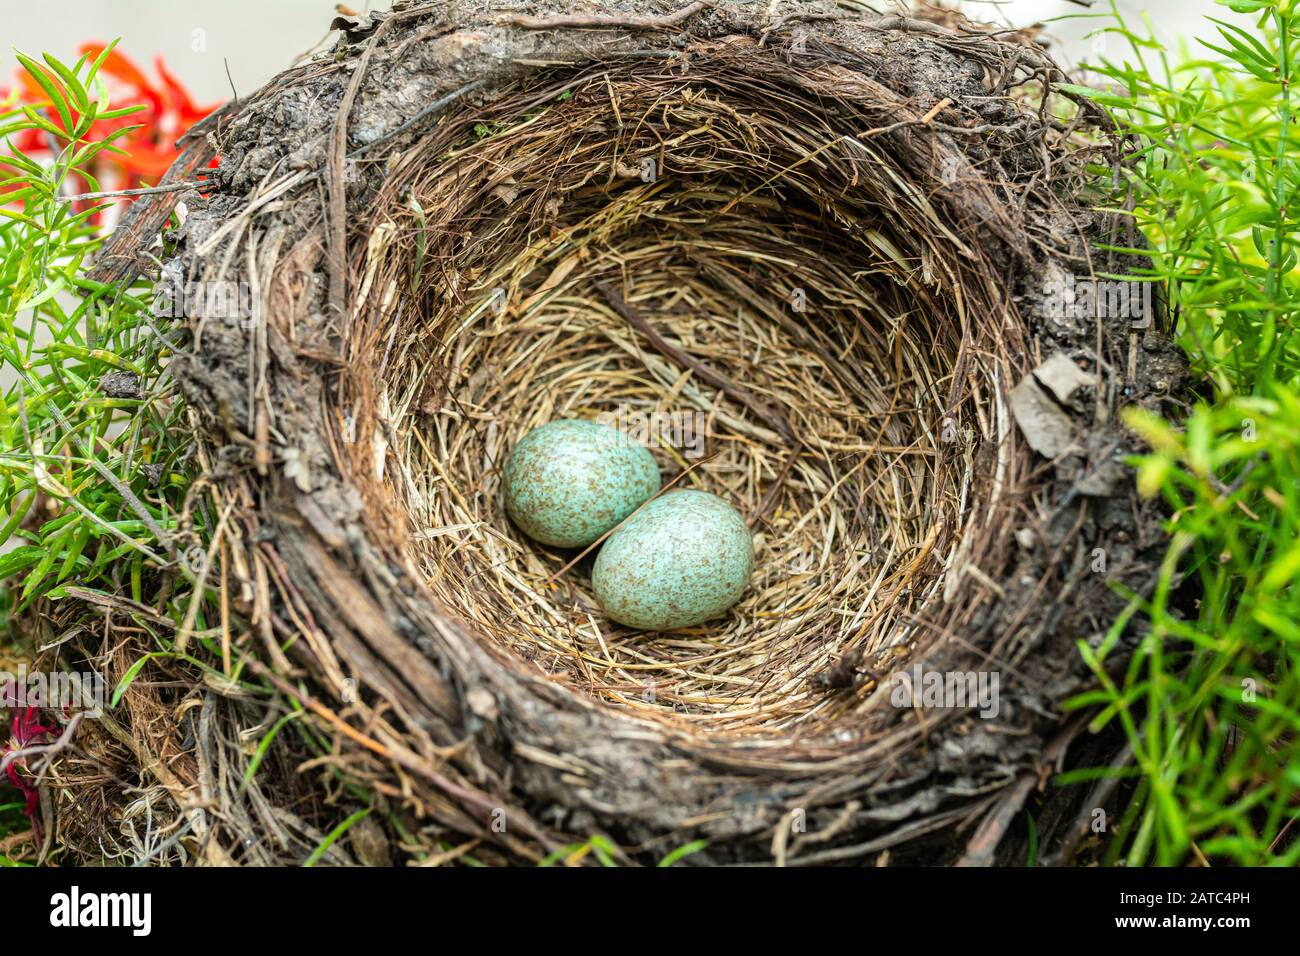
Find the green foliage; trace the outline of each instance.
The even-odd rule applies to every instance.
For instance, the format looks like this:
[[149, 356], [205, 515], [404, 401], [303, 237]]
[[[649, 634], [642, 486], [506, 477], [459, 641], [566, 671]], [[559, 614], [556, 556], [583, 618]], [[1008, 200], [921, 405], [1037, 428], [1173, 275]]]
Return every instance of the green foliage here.
[[575, 865], [590, 853], [602, 867], [616, 867], [615, 856], [618, 850], [608, 838], [600, 835], [594, 835], [584, 843], [575, 843], [556, 850], [543, 859], [538, 865], [545, 868], [561, 863], [567, 866]]
[[[619, 851], [609, 839], [600, 835], [594, 835], [587, 842], [571, 844], [554, 851], [537, 864], [541, 867], [551, 867], [557, 864], [569, 866], [577, 865], [590, 854], [602, 867], [617, 867], [616, 857]], [[706, 848], [710, 844], [704, 840], [694, 840], [669, 851], [656, 866], [663, 868], [671, 867], [683, 859]]]
[[1153, 277], [1169, 282], [1170, 305], [1179, 312], [1186, 350], [1219, 393], [1247, 393], [1277, 378], [1293, 383], [1300, 361], [1294, 326], [1300, 309], [1295, 197], [1300, 181], [1296, 161], [1300, 151], [1290, 90], [1297, 73], [1295, 23], [1289, 2], [1260, 4], [1232, 2], [1231, 7], [1257, 10], [1254, 31], [1226, 21], [1210, 20], [1218, 41], [1199, 41], [1211, 57], [1187, 55], [1172, 65], [1169, 53], [1150, 36], [1137, 34], [1116, 10], [1113, 25], [1100, 32], [1125, 40], [1132, 56], [1119, 63], [1104, 60], [1090, 69], [1111, 82], [1108, 91], [1091, 93], [1140, 144], [1124, 186], [1135, 205], [1134, 218], [1152, 246]]
[[303, 867], [314, 867], [335, 843], [353, 826], [372, 812], [372, 808], [364, 808], [351, 814], [330, 831], [303, 863]]
[[[72, 586], [142, 601], [180, 622], [194, 594], [192, 572], [179, 561], [178, 541], [201, 540], [207, 523], [201, 509], [187, 520], [181, 516], [188, 477], [182, 457], [191, 445], [178, 404], [167, 394], [166, 365], [171, 347], [150, 316], [148, 283], [129, 288], [106, 286], [89, 278], [89, 259], [104, 242], [96, 216], [106, 207], [68, 198], [100, 187], [92, 171], [99, 156], [136, 128], [99, 123], [128, 115], [141, 107], [113, 107], [99, 72], [111, 46], [92, 62], [84, 58], [69, 66], [46, 54], [42, 63], [19, 52], [17, 61], [47, 98], [42, 102], [0, 101], [0, 384], [0, 632], [9, 637], [9, 623], [39, 600], [58, 600]], [[33, 157], [22, 153], [15, 140], [36, 130], [48, 147]], [[20, 811], [0, 817], [0, 834], [30, 825]], [[144, 663], [159, 655], [146, 653], [124, 678], [113, 704]], [[103, 377], [115, 374], [118, 387], [104, 388]], [[166, 634], [154, 634], [155, 643], [164, 647]]]
[[[6, 800], [0, 803], [0, 837], [7, 837], [14, 833], [30, 831], [30, 822], [24, 812], [25, 802], [21, 800]], [[0, 852], [0, 867], [22, 867], [30, 864], [16, 861]], [[15, 792], [9, 789], [5, 795]]]
[[[122, 591], [140, 601], [146, 576], [174, 564], [183, 483], [178, 409], [162, 391], [168, 345], [150, 320], [146, 289], [109, 288], [87, 278], [87, 259], [103, 242], [94, 220], [102, 205], [77, 206], [65, 197], [100, 187], [90, 171], [93, 159], [131, 129], [122, 127], [98, 139], [87, 139], [96, 121], [125, 115], [137, 108], [112, 109], [99, 70], [107, 51], [92, 62], [83, 58], [70, 67], [47, 55], [41, 63], [17, 53], [20, 64], [49, 98], [45, 103], [0, 105], [0, 281], [0, 364], [6, 386], [0, 411], [0, 579], [10, 579], [16, 614], [43, 596], [57, 597], [68, 583]], [[48, 141], [53, 160], [29, 158], [15, 147], [14, 136], [35, 129]], [[133, 376], [138, 388], [125, 397], [105, 393], [100, 380], [109, 372]]]
[[708, 841], [702, 840], [696, 840], [685, 844], [669, 852], [657, 865], [662, 868], [671, 867], [684, 858], [708, 847]]
[[1300, 803], [1300, 603], [1294, 586], [1300, 569], [1300, 397], [1300, 345], [1295, 335], [1300, 286], [1296, 227], [1300, 209], [1300, 140], [1295, 129], [1290, 90], [1300, 77], [1293, 1], [1234, 0], [1229, 7], [1250, 17], [1244, 24], [1212, 20], [1215, 37], [1175, 63], [1148, 30], [1139, 33], [1113, 9], [1105, 33], [1126, 43], [1126, 59], [1092, 66], [1110, 85], [1094, 95], [1138, 145], [1121, 183], [1121, 195], [1150, 245], [1151, 277], [1166, 283], [1184, 346], [1210, 397], [1176, 425], [1131, 411], [1126, 419], [1152, 447], [1137, 463], [1139, 490], [1162, 497], [1171, 510], [1171, 545], [1152, 595], [1133, 598], [1132, 611], [1147, 616], [1151, 630], [1121, 677], [1112, 680], [1104, 666], [1125, 621], [1120, 621], [1100, 648], [1080, 647], [1103, 687], [1074, 701], [1074, 706], [1100, 706], [1094, 728], [1118, 720], [1133, 748], [1136, 771], [1131, 801], [1105, 841], [1110, 862], [1175, 865], [1201, 859], [1293, 865], [1300, 860]]

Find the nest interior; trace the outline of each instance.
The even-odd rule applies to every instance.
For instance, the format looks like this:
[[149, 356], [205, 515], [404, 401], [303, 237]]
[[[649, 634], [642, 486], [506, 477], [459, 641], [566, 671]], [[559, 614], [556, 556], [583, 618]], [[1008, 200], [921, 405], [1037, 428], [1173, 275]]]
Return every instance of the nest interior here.
[[[348, 23], [335, 55], [293, 69], [195, 135], [182, 168], [220, 153], [219, 190], [178, 233], [177, 268], [190, 279], [246, 282], [253, 296], [252, 322], [200, 315], [170, 369], [190, 406], [202, 479], [195, 494], [228, 588], [228, 651], [301, 708], [321, 747], [303, 767], [326, 764], [409, 819], [396, 843], [465, 841], [488, 859], [535, 861], [580, 837], [608, 833], [623, 862], [650, 862], [694, 837], [710, 843], [691, 860], [811, 863], [871, 859], [988, 862], [1047, 760], [1058, 760], [1085, 725], [1063, 725], [1059, 703], [1090, 683], [1074, 641], [1101, 639], [1122, 606], [1115, 583], [1140, 590], [1159, 551], [1158, 520], [1123, 482], [1086, 482], [1133, 443], [1114, 423], [1120, 402], [1158, 402], [1156, 381], [1176, 378], [1158, 327], [1139, 342], [1125, 321], [1054, 319], [1040, 300], [1044, 275], [1092, 270], [1090, 243], [1114, 226], [1090, 211], [1085, 168], [1105, 139], [1088, 104], [1058, 119], [1042, 95], [1060, 72], [1026, 36], [983, 32], [948, 12], [883, 17], [855, 5], [692, 4], [675, 13], [650, 0], [625, 0], [577, 16], [546, 2], [532, 15], [434, 2]], [[532, 544], [504, 518], [498, 476], [508, 450], [531, 427], [556, 417], [686, 422], [692, 435], [650, 430], [664, 477], [720, 494], [738, 507], [755, 533], [758, 563], [752, 587], [725, 619], [659, 636], [619, 629], [600, 617], [581, 561]], [[182, 808], [207, 851], [265, 863], [314, 847], [307, 823], [259, 840], [275, 780], [238, 785], [249, 758], [238, 742], [278, 718], [282, 708], [202, 689], [214, 736], [194, 752], [179, 716], [164, 748], [221, 812]], [[1063, 351], [1094, 383], [1069, 410], [1077, 440], [1052, 461], [1035, 456], [1011, 418], [1010, 393], [1045, 357]], [[884, 677], [907, 661], [944, 671], [996, 670], [1003, 678], [997, 716], [895, 706]], [[1040, 820], [1045, 840], [1075, 834], [1068, 801]], [[1110, 549], [1110, 575], [1086, 575], [1087, 557], [1103, 531]], [[128, 226], [147, 231], [168, 199], [134, 206]], [[141, 257], [127, 235], [105, 268], [129, 270]], [[298, 774], [288, 749], [278, 772]], [[323, 808], [343, 798], [327, 783]]]
[[[871, 146], [883, 116], [875, 84], [840, 66], [755, 72], [749, 51], [725, 43], [699, 54], [685, 77], [651, 63], [531, 78], [490, 105], [449, 118], [393, 171], [374, 207], [376, 227], [367, 246], [355, 358], [382, 353], [377, 373], [342, 413], [364, 421], [367, 402], [382, 410], [376, 432], [358, 435], [356, 471], [381, 470], [385, 485], [374, 493], [406, 517], [405, 542], [430, 590], [482, 637], [603, 700], [705, 730], [776, 728], [844, 716], [870, 701], [870, 684], [849, 695], [828, 695], [812, 680], [847, 653], [879, 666], [907, 652], [925, 626], [943, 626], [945, 577], [964, 536], [989, 534], [993, 467], [978, 480], [957, 422], [1004, 431], [1006, 411], [994, 402], [995, 356], [963, 353], [963, 332], [999, 310], [980, 255], [946, 229], [914, 174]], [[582, 565], [557, 575], [573, 556], [537, 548], [510, 526], [500, 502], [500, 469], [510, 448], [529, 429], [559, 416], [609, 420], [650, 442], [668, 479], [720, 494], [741, 508], [757, 538], [756, 578], [743, 602], [723, 619], [678, 633], [653, 635], [610, 626], [589, 594]]]

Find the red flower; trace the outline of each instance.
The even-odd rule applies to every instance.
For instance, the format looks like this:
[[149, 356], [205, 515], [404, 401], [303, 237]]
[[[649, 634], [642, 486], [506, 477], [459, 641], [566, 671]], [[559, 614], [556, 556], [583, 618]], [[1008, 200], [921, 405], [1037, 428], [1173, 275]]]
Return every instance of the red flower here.
[[[15, 708], [11, 724], [11, 739], [0, 753], [0, 759], [13, 752], [32, 746], [48, 743], [57, 736], [58, 730], [57, 726], [40, 724], [39, 719], [39, 709], [34, 707]], [[20, 768], [26, 771], [26, 757], [18, 757], [10, 762], [6, 768], [6, 775], [10, 783], [25, 795], [25, 813], [31, 819], [34, 829], [38, 826], [36, 812], [40, 792], [25, 775], [19, 772]]]

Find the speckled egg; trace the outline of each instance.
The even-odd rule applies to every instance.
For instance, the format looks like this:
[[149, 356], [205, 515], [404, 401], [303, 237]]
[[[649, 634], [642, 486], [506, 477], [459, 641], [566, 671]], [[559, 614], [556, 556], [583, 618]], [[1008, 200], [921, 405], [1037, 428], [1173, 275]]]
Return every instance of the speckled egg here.
[[558, 547], [586, 547], [619, 523], [660, 488], [661, 480], [656, 462], [650, 452], [615, 428], [591, 421], [564, 419], [547, 423], [529, 432], [512, 451], [504, 471], [504, 495], [507, 512], [516, 525], [535, 541]]
[[661, 631], [690, 626], [718, 617], [738, 601], [747, 586], [755, 562], [751, 533], [737, 510], [717, 495], [693, 490], [669, 491], [646, 505], [604, 542], [593, 569], [592, 584], [597, 599], [608, 617], [623, 625], [648, 630]]

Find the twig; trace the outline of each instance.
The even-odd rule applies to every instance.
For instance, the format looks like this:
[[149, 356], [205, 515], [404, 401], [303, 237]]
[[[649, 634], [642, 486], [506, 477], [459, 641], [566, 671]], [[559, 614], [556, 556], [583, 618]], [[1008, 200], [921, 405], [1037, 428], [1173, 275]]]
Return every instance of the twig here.
[[960, 867], [986, 867], [992, 865], [998, 846], [1035, 786], [1040, 785], [1045, 778], [1046, 768], [1063, 757], [1070, 744], [1087, 725], [1089, 715], [1081, 714], [1051, 740], [1041, 753], [1037, 769], [1021, 776], [1019, 780], [1003, 789], [1001, 797], [996, 799], [993, 807], [969, 842], [963, 855], [954, 866]]
[[347, 155], [347, 159], [354, 159], [404, 134], [430, 116], [440, 111], [467, 93], [485, 84], [487, 80], [482, 77], [470, 81], [458, 88], [438, 98], [415, 113], [410, 118], [386, 133], [366, 143]]
[[775, 503], [776, 499], [796, 460], [803, 449], [803, 444], [800, 440], [791, 452], [777, 477], [765, 493], [756, 511], [752, 514], [747, 523], [752, 527], [763, 520]]
[[953, 103], [952, 99], [945, 97], [938, 102], [920, 119], [920, 123], [924, 124], [928, 124], [941, 112]]
[[[1096, 809], [1103, 807], [1109, 800], [1113, 792], [1125, 778], [1118, 772], [1097, 781], [1089, 795], [1082, 803], [1082, 811], [1069, 832], [1050, 861], [1045, 861], [1045, 865], [1054, 866], [1067, 865], [1073, 857], [1078, 847], [1091, 830], [1093, 821], [1092, 816]], [[1108, 767], [1113, 771], [1123, 771], [1134, 759], [1135, 755], [1130, 743]]]
[[673, 13], [655, 17], [608, 15], [562, 15], [543, 17], [516, 14], [502, 17], [497, 23], [515, 26], [530, 30], [623, 28], [633, 30], [653, 30], [675, 26], [701, 10], [713, 6], [712, 0], [697, 0]]
[[86, 589], [70, 585], [64, 592], [67, 596], [85, 602], [112, 612], [117, 611], [130, 615], [139, 615], [151, 623], [174, 631], [176, 625], [171, 619], [160, 614], [152, 608], [120, 595]]
[[[838, 13], [824, 13], [808, 12], [786, 14], [764, 29], [759, 40], [759, 48], [764, 47], [770, 34], [779, 31], [789, 23], [796, 22], [831, 21], [849, 20], [848, 16]], [[771, 16], [771, 7], [767, 15]]]
[[190, 833], [193, 828], [193, 819], [187, 821], [169, 838], [131, 863], [131, 867], [143, 867], [151, 860], [159, 856]]
[[[150, 240], [165, 226], [177, 202], [175, 195], [164, 196], [129, 204], [108, 243], [100, 250], [88, 278], [107, 285], [125, 288], [141, 268]], [[176, 184], [183, 179], [194, 175], [209, 162], [213, 155], [213, 147], [205, 134], [188, 141], [181, 154], [163, 176], [159, 186]], [[224, 105], [190, 130], [186, 137], [224, 112]]]
[[991, 866], [998, 845], [1036, 784], [1038, 776], [1034, 773], [1026, 773], [1013, 784], [1003, 789], [1003, 797], [994, 801], [994, 807], [978, 828], [975, 834], [969, 842], [963, 855], [954, 865], [961, 868]]
[[669, 343], [632, 307], [604, 282], [595, 284], [611, 305], [629, 324], [642, 333], [654, 348], [663, 355], [679, 365], [696, 373], [700, 378], [729, 395], [765, 421], [792, 445], [798, 443], [793, 430], [782, 414], [733, 382], [720, 372], [681, 349]]
[[345, 167], [348, 118], [371, 59], [386, 31], [396, 22], [398, 18], [388, 18], [379, 25], [359, 60], [339, 106], [330, 134], [329, 143], [328, 192], [328, 221], [329, 299], [337, 317], [346, 313], [346, 237], [347, 233]]
[[213, 181], [190, 181], [150, 187], [126, 189], [113, 191], [95, 192], [56, 197], [56, 201], [64, 203], [114, 198], [121, 198], [161, 194], [203, 188], [213, 189], [217, 184]]
[[389, 746], [354, 728], [336, 713], [259, 661], [250, 659], [246, 665], [254, 674], [270, 683], [284, 695], [300, 703], [346, 736], [377, 755], [421, 776], [438, 786], [444, 793], [468, 803], [472, 803], [488, 814], [499, 808], [507, 811], [517, 827], [540, 842], [549, 850], [554, 848], [554, 841], [529, 821], [526, 815], [514, 813], [513, 809], [504, 803], [494, 803], [492, 798], [476, 790], [467, 788], [451, 777], [440, 773], [422, 756], [398, 743]]
[[240, 99], [233, 81], [229, 67], [228, 58], [223, 57], [223, 63], [228, 81], [232, 92], [233, 100], [236, 110], [240, 105]]

